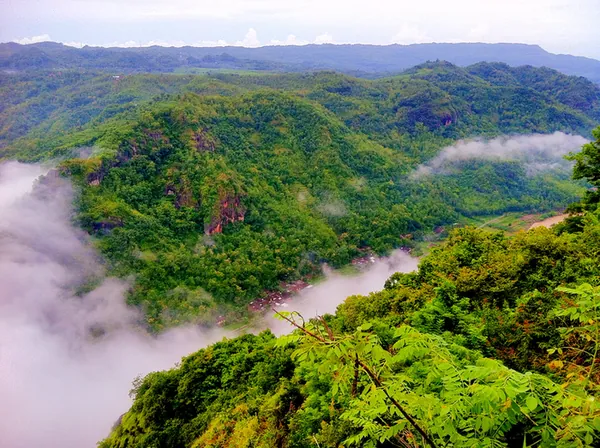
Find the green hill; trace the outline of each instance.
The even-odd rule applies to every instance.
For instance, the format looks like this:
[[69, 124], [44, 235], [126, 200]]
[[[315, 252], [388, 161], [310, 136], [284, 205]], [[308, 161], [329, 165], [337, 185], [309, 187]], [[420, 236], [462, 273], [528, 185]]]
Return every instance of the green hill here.
[[[563, 95], [515, 81], [499, 85], [471, 73], [478, 68], [463, 69], [443, 62], [421, 65], [398, 77], [369, 81], [333, 73], [245, 76], [226, 74], [211, 76], [141, 75], [119, 77], [81, 73], [40, 73], [33, 75], [5, 75], [0, 92], [6, 106], [0, 113], [4, 157], [36, 160], [92, 153], [88, 158], [63, 161], [62, 172], [73, 176], [80, 188], [78, 199], [79, 221], [94, 236], [114, 275], [137, 275], [130, 301], [145, 310], [148, 324], [155, 329], [192, 320], [213, 324], [218, 314], [243, 314], [247, 304], [266, 290], [280, 288], [280, 283], [318, 274], [323, 261], [339, 267], [370, 250], [382, 254], [398, 246], [412, 245], [439, 226], [454, 225], [469, 216], [499, 214], [510, 211], [541, 212], [566, 206], [583, 192], [582, 186], [570, 181], [567, 170], [553, 169], [531, 174], [522, 160], [465, 160], [443, 175], [414, 177], [410, 173], [459, 138], [519, 133], [590, 132], [600, 92], [594, 85], [588, 97], [589, 107], [572, 108], [560, 100], [575, 104], [579, 88], [566, 89]], [[580, 80], [539, 70], [540, 75], [576, 86]]]
[[369, 77], [376, 77], [399, 72], [427, 61], [446, 60], [460, 66], [468, 66], [481, 61], [500, 62], [515, 66], [549, 67], [569, 75], [584, 76], [595, 82], [600, 82], [600, 61], [584, 57], [552, 54], [536, 45], [515, 44], [455, 43], [441, 43], [402, 45], [336, 45], [268, 46], [256, 48], [232, 47], [192, 47], [170, 48], [157, 46], [142, 48], [106, 48], [86, 46], [80, 49], [52, 42], [44, 42], [28, 45], [10, 43], [0, 43], [0, 69], [26, 71], [44, 69], [63, 70], [84, 68], [90, 70], [135, 73], [145, 72], [164, 73], [176, 71], [211, 70], [250, 70], [288, 72], [301, 72], [317, 70], [332, 70]]
[[[445, 62], [420, 65], [401, 76], [370, 81], [329, 72], [254, 76], [243, 76], [232, 74], [216, 74], [208, 76], [174, 75], [105, 75], [86, 72], [36, 72], [24, 74], [0, 74], [0, 157], [36, 158], [67, 133], [87, 128], [128, 112], [134, 112], [137, 106], [175, 94], [194, 93], [201, 95], [235, 96], [249, 91], [272, 89], [308, 98], [332, 111], [351, 128], [387, 146], [399, 148], [403, 145], [401, 136], [407, 133], [414, 134], [420, 124], [442, 137], [453, 139], [482, 135], [494, 136], [500, 133], [551, 132], [558, 130], [588, 135], [599, 118], [600, 87], [582, 78], [566, 76], [549, 69], [521, 68], [513, 69], [499, 64], [480, 64], [464, 69]], [[511, 75], [501, 83], [481, 68], [490, 66], [497, 71], [530, 72], [531, 82]], [[428, 157], [430, 153], [419, 154]]]
[[[572, 205], [579, 213], [554, 229], [539, 228], [508, 238], [501, 234], [469, 228], [454, 230], [447, 241], [422, 260], [417, 273], [392, 275], [382, 291], [365, 296], [350, 296], [334, 314], [305, 321], [295, 314], [283, 313], [279, 316], [297, 327], [293, 334], [276, 338], [268, 332], [225, 340], [184, 358], [180, 366], [168, 371], [153, 373], [134, 384], [134, 404], [120, 419], [108, 438], [99, 447], [324, 447], [440, 447], [514, 447], [574, 447], [597, 446], [600, 439], [600, 407], [597, 401], [600, 376], [596, 355], [600, 346], [598, 304], [600, 297], [600, 212], [597, 192], [591, 191], [583, 203]], [[595, 143], [586, 145], [576, 159], [575, 176], [599, 185], [600, 128]]]
[[307, 100], [279, 93], [262, 92], [228, 98], [190, 95], [152, 105], [131, 124], [108, 122], [94, 139], [80, 144], [109, 148], [96, 157], [66, 161], [62, 170], [77, 177], [81, 189], [79, 219], [84, 227], [99, 237], [99, 245], [117, 275], [138, 274], [131, 302], [143, 306], [152, 325], [175, 324], [201, 313], [207, 319], [224, 306], [239, 309], [267, 289], [276, 289], [279, 283], [319, 272], [322, 261], [341, 267], [368, 247], [379, 254], [404, 244], [437, 226], [455, 223], [463, 216], [521, 210], [547, 210], [565, 205], [581, 191], [560, 173], [529, 176], [521, 163], [513, 161], [475, 162], [465, 166], [467, 171], [413, 180], [409, 175], [421, 147], [433, 149], [446, 140], [425, 131], [403, 139], [405, 152], [387, 147], [351, 130], [328, 110]]

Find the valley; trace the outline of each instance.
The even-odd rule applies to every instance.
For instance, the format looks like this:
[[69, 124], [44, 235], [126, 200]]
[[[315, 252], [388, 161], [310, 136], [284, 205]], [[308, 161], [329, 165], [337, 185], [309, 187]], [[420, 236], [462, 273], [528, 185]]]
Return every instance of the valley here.
[[[9, 364], [0, 364], [0, 390], [13, 412], [0, 423], [10, 448], [39, 445], [50, 439], [55, 446], [97, 446], [101, 448], [268, 447], [594, 446], [600, 433], [597, 308], [599, 280], [598, 154], [600, 150], [600, 87], [590, 80], [549, 69], [475, 60], [456, 64], [440, 60], [421, 63], [400, 73], [372, 76], [313, 70], [276, 60], [260, 65], [254, 60], [203, 55], [204, 62], [169, 66], [170, 50], [164, 50], [161, 69], [154, 69], [153, 51], [107, 50], [92, 61], [93, 49], [73, 51], [49, 45], [27, 47], [48, 56], [34, 60], [14, 45], [1, 54], [0, 62], [12, 71], [0, 73], [0, 286], [1, 341], [7, 341]], [[138, 54], [137, 65], [107, 67], [102, 60], [127, 54]]]

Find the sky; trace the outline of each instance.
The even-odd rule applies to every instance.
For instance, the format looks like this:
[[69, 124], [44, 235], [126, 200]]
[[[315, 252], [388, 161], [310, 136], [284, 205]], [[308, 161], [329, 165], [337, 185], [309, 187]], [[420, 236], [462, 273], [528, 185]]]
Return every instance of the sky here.
[[551, 52], [579, 55], [600, 59], [600, 0], [206, 0], [0, 0], [0, 42], [13, 41], [28, 43], [50, 40], [72, 45], [133, 46], [157, 45], [178, 46], [186, 45], [205, 46], [232, 45], [249, 46], [319, 43], [337, 43], [404, 44], [434, 42], [514, 42], [536, 44]]

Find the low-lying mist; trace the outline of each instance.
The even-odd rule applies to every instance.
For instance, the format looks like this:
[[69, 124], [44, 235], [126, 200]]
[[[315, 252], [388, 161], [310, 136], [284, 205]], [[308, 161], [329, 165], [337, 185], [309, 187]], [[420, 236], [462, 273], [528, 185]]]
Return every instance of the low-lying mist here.
[[[37, 180], [49, 168], [12, 163], [0, 164], [0, 413], [0, 446], [8, 448], [27, 448], [38, 446], [49, 448], [79, 448], [92, 447], [109, 432], [114, 421], [131, 406], [128, 394], [135, 376], [171, 367], [182, 357], [222, 338], [236, 336], [221, 329], [209, 331], [192, 326], [174, 329], [157, 337], [150, 336], [137, 326], [138, 312], [125, 305], [125, 295], [130, 284], [123, 280], [106, 277], [101, 259], [90, 245], [87, 234], [72, 225], [72, 189], [68, 181], [53, 175]], [[391, 258], [379, 260], [358, 277], [344, 277], [331, 273], [326, 281], [303, 292], [300, 297], [288, 304], [287, 310], [297, 310], [307, 317], [330, 312], [349, 295], [379, 290], [392, 272], [415, 270], [417, 261], [398, 251]], [[267, 320], [278, 334], [291, 330], [284, 323]]]
[[478, 139], [462, 140], [451, 146], [443, 148], [438, 155], [426, 163], [419, 166], [412, 174], [413, 178], [436, 174], [446, 174], [452, 164], [472, 159], [491, 160], [510, 160], [523, 162], [527, 171], [531, 175], [544, 171], [560, 168], [570, 170], [571, 164], [563, 157], [573, 151], [579, 150], [588, 140], [580, 136], [567, 134], [560, 132], [556, 132], [552, 134], [538, 134], [497, 137], [491, 140]]

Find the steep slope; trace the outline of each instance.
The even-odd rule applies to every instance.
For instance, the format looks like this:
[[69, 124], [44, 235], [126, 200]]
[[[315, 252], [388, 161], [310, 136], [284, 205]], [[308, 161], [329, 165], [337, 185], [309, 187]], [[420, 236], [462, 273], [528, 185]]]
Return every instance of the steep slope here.
[[166, 95], [187, 91], [199, 93], [226, 94], [237, 93], [241, 90], [210, 78], [195, 76], [172, 76], [150, 75], [127, 76], [65, 71], [67, 72], [45, 72], [20, 76], [0, 74], [0, 149], [20, 137], [27, 135], [30, 140], [61, 136], [67, 131], [79, 130], [91, 122], [101, 122], [121, 113], [135, 109], [139, 103]]
[[[499, 85], [446, 62], [423, 64], [400, 76], [371, 81], [330, 73], [247, 76], [103, 75], [66, 72], [3, 76], [0, 93], [8, 105], [1, 113], [3, 156], [30, 160], [84, 157], [63, 163], [64, 172], [75, 176], [80, 186], [79, 221], [95, 236], [115, 275], [137, 277], [129, 300], [145, 309], [148, 324], [155, 329], [191, 320], [212, 324], [223, 313], [233, 316], [245, 313], [247, 302], [286, 282], [318, 273], [323, 261], [338, 267], [369, 250], [379, 253], [421, 239], [435, 228], [460, 222], [466, 217], [516, 211], [545, 211], [565, 206], [582, 192], [582, 186], [572, 183], [556, 157], [548, 161], [539, 143], [519, 143], [534, 159], [481, 154], [479, 159], [460, 160], [415, 172], [420, 163], [428, 163], [444, 147], [461, 138], [561, 131], [586, 134], [592, 126], [593, 94], [588, 108], [574, 109], [559, 101], [573, 102], [576, 94], [557, 95], [545, 87], [557, 79], [564, 85], [577, 84], [578, 78], [559, 78], [556, 72], [539, 70], [539, 79], [548, 79], [543, 85], [516, 80]], [[541, 144], [552, 147], [551, 139]]]
[[[351, 296], [333, 314], [307, 322], [295, 315], [282, 312], [281, 317], [297, 327], [295, 333], [277, 339], [268, 332], [223, 341], [183, 359], [182, 365], [168, 371], [151, 374], [134, 385], [135, 402], [99, 447], [243, 447], [434, 446], [556, 446], [573, 447], [596, 446], [600, 440], [600, 407], [597, 402], [600, 374], [595, 356], [600, 345], [598, 311], [600, 267], [600, 212], [595, 191], [578, 208], [587, 210], [554, 230], [539, 228], [510, 237], [471, 228], [454, 230], [448, 241], [422, 260], [417, 273], [392, 275], [382, 291], [365, 296]], [[600, 181], [600, 130], [577, 158], [576, 177], [585, 177], [596, 186]]]
[[596, 120], [600, 120], [600, 90], [597, 85], [582, 77], [570, 77], [548, 68], [535, 68], [531, 66], [513, 67], [500, 63], [479, 63], [466, 68], [469, 72], [495, 85], [513, 85], [517, 83], [523, 86], [551, 96], [555, 100], [572, 108], [582, 112]]
[[98, 236], [101, 249], [117, 275], [138, 275], [131, 301], [146, 310], [149, 324], [157, 328], [191, 319], [211, 322], [222, 309], [242, 311], [247, 303], [267, 289], [275, 289], [281, 283], [319, 272], [322, 261], [339, 267], [369, 248], [379, 254], [404, 244], [439, 225], [455, 223], [464, 215], [499, 213], [509, 210], [545, 210], [565, 204], [581, 191], [558, 173], [530, 175], [520, 161], [474, 161], [444, 175], [413, 178], [409, 175], [416, 163], [409, 155], [419, 153], [419, 148], [440, 145], [439, 137], [425, 132], [403, 140], [403, 151], [394, 150], [353, 131], [321, 105], [295, 96], [266, 91], [236, 97], [204, 97], [193, 94], [151, 104], [131, 121], [110, 120], [93, 133], [74, 134], [71, 144], [104, 147], [90, 158], [64, 161], [62, 171], [75, 176], [81, 188], [79, 219], [87, 230]]

